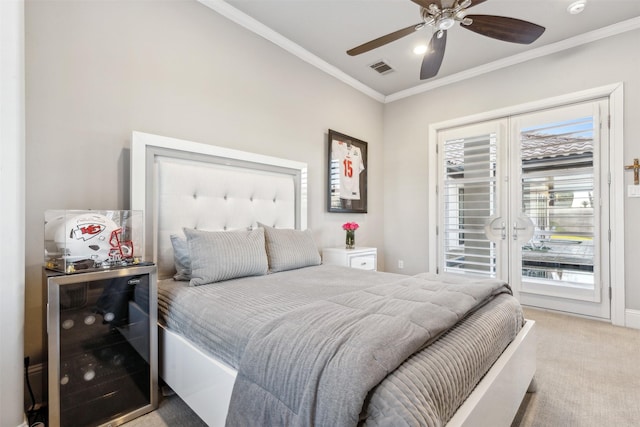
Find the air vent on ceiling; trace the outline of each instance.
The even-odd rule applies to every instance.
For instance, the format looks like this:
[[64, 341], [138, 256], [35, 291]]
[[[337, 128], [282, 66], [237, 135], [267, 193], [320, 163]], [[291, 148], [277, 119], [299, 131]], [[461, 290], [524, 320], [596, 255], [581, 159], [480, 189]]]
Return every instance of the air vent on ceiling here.
[[382, 60], [370, 65], [370, 69], [371, 68], [376, 71], [382, 75], [384, 75], [393, 72], [394, 70], [389, 64]]

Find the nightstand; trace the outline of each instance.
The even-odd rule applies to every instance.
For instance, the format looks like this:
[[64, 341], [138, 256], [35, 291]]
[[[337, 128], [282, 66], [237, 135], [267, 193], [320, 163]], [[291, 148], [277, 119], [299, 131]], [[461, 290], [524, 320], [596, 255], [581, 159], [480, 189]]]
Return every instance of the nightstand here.
[[355, 249], [337, 248], [323, 248], [323, 263], [326, 264], [340, 265], [365, 270], [377, 270], [377, 249], [372, 247], [356, 247]]
[[108, 270], [71, 274], [64, 274], [43, 270], [48, 293], [47, 312], [48, 352], [49, 424], [52, 427], [110, 425], [118, 425], [157, 408], [158, 402], [156, 266], [152, 265], [139, 265]]

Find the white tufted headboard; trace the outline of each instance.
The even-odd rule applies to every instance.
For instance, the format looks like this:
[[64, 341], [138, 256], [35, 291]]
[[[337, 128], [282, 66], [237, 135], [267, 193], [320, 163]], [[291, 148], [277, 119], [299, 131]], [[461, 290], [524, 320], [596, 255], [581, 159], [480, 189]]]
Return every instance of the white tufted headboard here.
[[174, 273], [173, 251], [170, 240], [170, 234], [182, 234], [183, 227], [214, 231], [252, 228], [259, 222], [280, 228], [306, 229], [306, 164], [287, 160], [182, 140], [143, 133], [134, 132], [132, 139], [131, 162], [131, 210], [144, 210], [145, 226], [143, 259], [157, 263], [159, 279], [169, 277]]

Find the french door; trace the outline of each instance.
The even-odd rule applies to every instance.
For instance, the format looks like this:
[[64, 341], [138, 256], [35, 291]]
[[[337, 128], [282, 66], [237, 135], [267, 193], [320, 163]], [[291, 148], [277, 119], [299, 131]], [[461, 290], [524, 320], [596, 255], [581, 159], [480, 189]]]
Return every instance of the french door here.
[[449, 273], [475, 275], [498, 278], [508, 281], [523, 304], [604, 318], [610, 318], [608, 226], [609, 222], [608, 155], [608, 127], [602, 125], [601, 117], [607, 117], [607, 100], [577, 104], [438, 131], [438, 270]]

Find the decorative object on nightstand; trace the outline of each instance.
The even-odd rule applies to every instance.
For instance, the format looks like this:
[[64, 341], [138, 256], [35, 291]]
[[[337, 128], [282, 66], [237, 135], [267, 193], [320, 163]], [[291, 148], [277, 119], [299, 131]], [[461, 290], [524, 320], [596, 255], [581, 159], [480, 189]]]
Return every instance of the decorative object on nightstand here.
[[377, 270], [377, 249], [372, 247], [355, 247], [354, 249], [338, 248], [323, 248], [323, 263], [326, 264], [338, 265], [365, 270]]
[[355, 222], [348, 222], [344, 224], [343, 223], [342, 227], [346, 232], [346, 239], [345, 243], [346, 245], [346, 249], [355, 249], [355, 232], [360, 226]]
[[71, 274], [43, 270], [44, 281], [47, 287], [48, 381], [49, 427], [113, 425], [119, 425], [151, 411], [158, 407], [157, 317], [156, 267], [150, 264]]
[[46, 210], [44, 218], [44, 264], [47, 269], [70, 274], [78, 272], [98, 271], [118, 267], [136, 265], [142, 260], [142, 245], [143, 220], [142, 211], [118, 210]]

